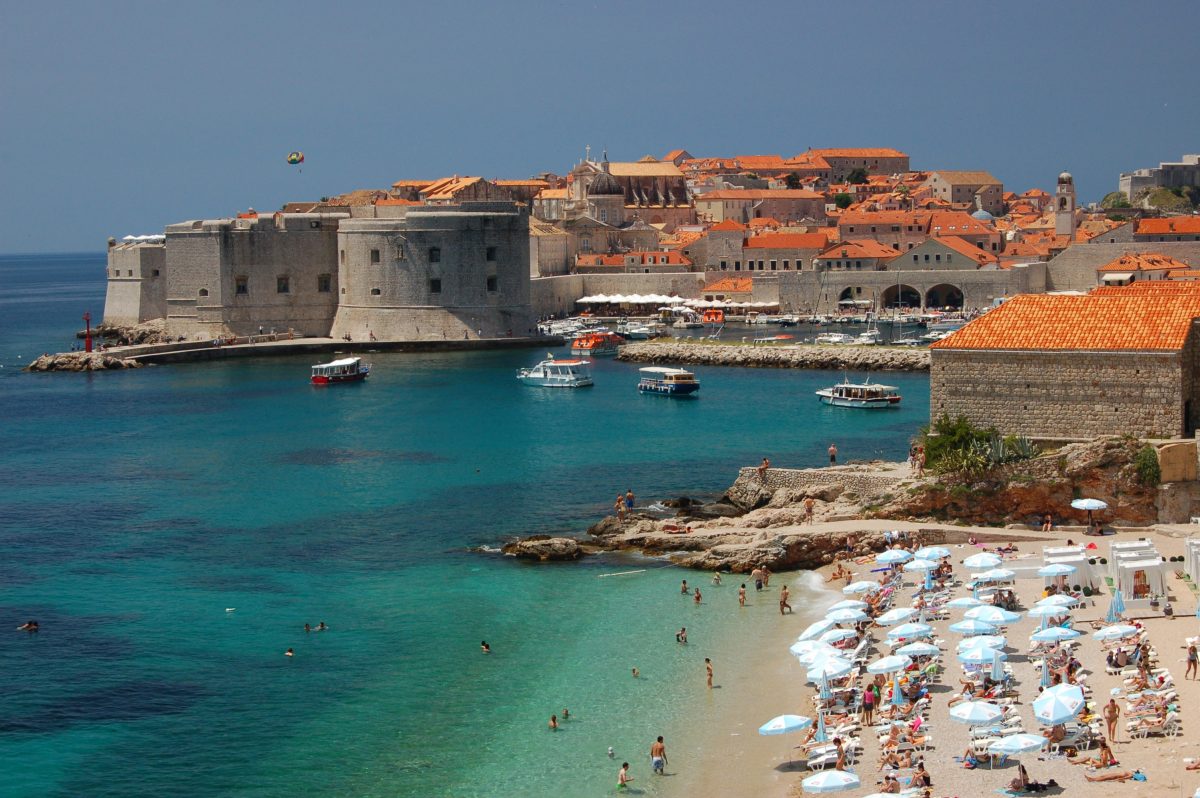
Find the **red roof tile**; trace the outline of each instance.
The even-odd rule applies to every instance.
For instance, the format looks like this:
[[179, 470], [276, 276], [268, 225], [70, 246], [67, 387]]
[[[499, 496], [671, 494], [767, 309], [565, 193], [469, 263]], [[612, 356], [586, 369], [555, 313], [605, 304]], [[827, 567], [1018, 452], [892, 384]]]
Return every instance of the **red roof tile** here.
[[752, 291], [753, 279], [748, 277], [726, 277], [705, 285], [701, 290], [705, 292], [748, 293]]
[[1135, 234], [1142, 235], [1152, 234], [1159, 235], [1186, 234], [1200, 234], [1200, 216], [1183, 216], [1179, 217], [1171, 217], [1144, 219], [1138, 221]]
[[829, 240], [823, 233], [765, 233], [750, 237], [744, 247], [754, 249], [811, 249], [822, 250], [828, 246]]

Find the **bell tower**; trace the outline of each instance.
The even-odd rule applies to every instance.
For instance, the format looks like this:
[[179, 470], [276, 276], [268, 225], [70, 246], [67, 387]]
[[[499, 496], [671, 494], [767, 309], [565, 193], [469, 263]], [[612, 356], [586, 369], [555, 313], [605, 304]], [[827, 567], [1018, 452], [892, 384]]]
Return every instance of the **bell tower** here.
[[1067, 172], [1063, 172], [1058, 177], [1055, 195], [1055, 234], [1070, 236], [1073, 240], [1076, 229], [1076, 195], [1072, 175]]

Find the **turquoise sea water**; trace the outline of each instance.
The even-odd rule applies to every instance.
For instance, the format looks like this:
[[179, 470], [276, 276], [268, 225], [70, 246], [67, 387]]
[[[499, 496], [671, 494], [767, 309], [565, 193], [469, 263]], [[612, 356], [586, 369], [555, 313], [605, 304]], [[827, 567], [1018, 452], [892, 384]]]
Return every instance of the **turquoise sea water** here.
[[[539, 360], [539, 351], [442, 355], [370, 355], [376, 369], [368, 383], [316, 390], [307, 384], [309, 358], [200, 364], [88, 375], [22, 374], [18, 367], [43, 351], [69, 349], [84, 309], [102, 315], [103, 257], [77, 256], [0, 257], [0, 669], [7, 685], [0, 698], [0, 795], [512, 795], [594, 795], [610, 793], [617, 769], [604, 753], [611, 744], [645, 773], [644, 750], [656, 734], [672, 735], [696, 708], [707, 649], [730, 654], [738, 630], [771, 617], [772, 606], [738, 618], [728, 583], [698, 608], [678, 596], [679, 579], [701, 577], [651, 560], [616, 555], [563, 566], [532, 566], [466, 550], [523, 533], [580, 531], [606, 513], [616, 493], [632, 487], [640, 505], [681, 494], [712, 495], [765, 454], [777, 465], [819, 465], [831, 441], [844, 459], [905, 456], [909, 437], [928, 415], [926, 375], [888, 375], [906, 397], [900, 411], [858, 412], [820, 407], [811, 393], [841, 374], [780, 370], [700, 369], [702, 398], [682, 401], [636, 394], [636, 366], [601, 360], [595, 389], [556, 392], [520, 386], [514, 369]], [[567, 705], [573, 716], [556, 735], [545, 730], [548, 716]], [[42, 624], [37, 636], [10, 631], [32, 617]], [[692, 642], [686, 650], [673, 642], [677, 628], [687, 625]], [[321, 622], [331, 631], [305, 634], [303, 624]], [[642, 569], [642, 573], [600, 579], [599, 574]]]

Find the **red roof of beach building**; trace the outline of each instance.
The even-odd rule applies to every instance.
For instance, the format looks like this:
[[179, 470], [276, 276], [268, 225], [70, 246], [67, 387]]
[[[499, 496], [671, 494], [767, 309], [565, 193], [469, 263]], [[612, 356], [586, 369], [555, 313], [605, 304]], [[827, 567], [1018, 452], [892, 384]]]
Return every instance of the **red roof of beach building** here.
[[811, 249], [822, 250], [828, 246], [829, 240], [826, 235], [819, 233], [765, 233], [750, 237], [744, 247], [754, 249]]
[[[1155, 281], [1151, 283], [1135, 283], [1131, 286], [1096, 290], [1087, 295], [1018, 295], [932, 345], [933, 349], [958, 350], [1010, 350], [1177, 351], [1183, 347], [1195, 319], [1200, 318], [1200, 285]], [[1148, 286], [1133, 291], [1134, 286]]]
[[1166, 235], [1177, 234], [1200, 234], [1200, 216], [1188, 216], [1186, 217], [1170, 217], [1143, 219], [1139, 220], [1135, 231], [1137, 235], [1158, 234]]

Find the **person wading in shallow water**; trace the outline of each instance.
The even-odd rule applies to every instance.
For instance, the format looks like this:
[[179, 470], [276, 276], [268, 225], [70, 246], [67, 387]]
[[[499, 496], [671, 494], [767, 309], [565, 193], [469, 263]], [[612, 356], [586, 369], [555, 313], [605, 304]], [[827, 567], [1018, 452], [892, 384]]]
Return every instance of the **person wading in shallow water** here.
[[836, 465], [837, 453], [837, 449], [836, 444], [831, 443], [827, 450], [829, 457], [829, 462], [831, 466]]

